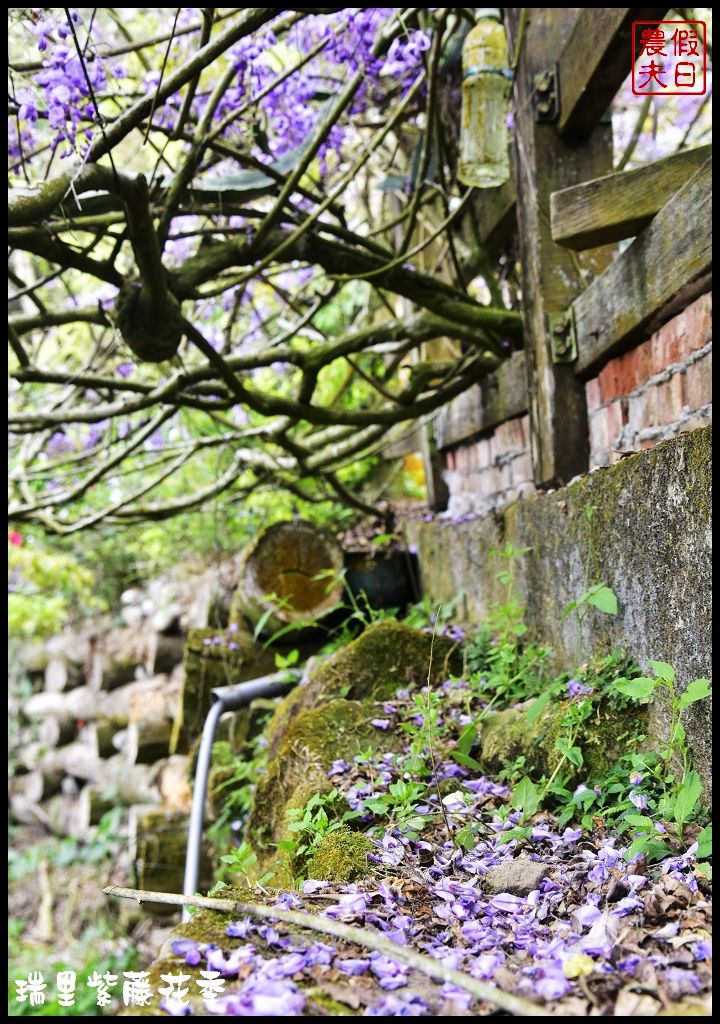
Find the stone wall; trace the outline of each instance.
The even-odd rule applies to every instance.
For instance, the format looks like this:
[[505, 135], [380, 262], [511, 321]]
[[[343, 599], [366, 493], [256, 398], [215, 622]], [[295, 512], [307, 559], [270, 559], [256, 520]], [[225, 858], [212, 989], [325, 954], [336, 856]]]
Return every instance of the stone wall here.
[[[525, 601], [529, 626], [554, 647], [558, 663], [569, 667], [592, 652], [621, 646], [645, 665], [650, 658], [674, 664], [681, 687], [699, 675], [711, 678], [711, 428], [694, 430], [596, 471], [565, 488], [524, 498], [493, 514], [461, 522], [408, 520], [407, 541], [417, 547], [425, 594], [441, 603], [464, 591], [458, 615], [470, 623], [483, 620], [491, 603], [503, 596], [495, 577], [500, 565], [490, 552], [509, 541], [515, 546], [532, 549], [522, 559], [517, 578], [518, 591]], [[618, 594], [620, 609], [616, 618], [591, 611], [580, 636], [574, 616], [561, 620], [562, 609], [592, 582], [604, 581]], [[710, 736], [708, 710], [703, 706], [692, 709], [688, 730], [697, 764], [707, 782], [710, 777]], [[596, 509], [590, 522], [583, 511], [590, 505]]]

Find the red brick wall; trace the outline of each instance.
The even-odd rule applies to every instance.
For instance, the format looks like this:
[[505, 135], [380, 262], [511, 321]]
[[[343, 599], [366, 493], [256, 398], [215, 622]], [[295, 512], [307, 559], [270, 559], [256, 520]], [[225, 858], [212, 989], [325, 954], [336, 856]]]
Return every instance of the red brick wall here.
[[[610, 360], [585, 386], [588, 410], [591, 469], [617, 461], [623, 453], [645, 449], [676, 434], [711, 423], [711, 362], [712, 358], [711, 295], [703, 295], [634, 349]], [[533, 475], [530, 455], [528, 415], [508, 420], [482, 438], [444, 450], [445, 476], [449, 491], [448, 515], [459, 518], [478, 515], [506, 505], [533, 490]]]
[[682, 431], [709, 424], [711, 420], [712, 350], [711, 298], [709, 294], [701, 297], [662, 327], [650, 338], [623, 355], [610, 360], [596, 377], [586, 383], [590, 439], [590, 468], [611, 464], [624, 453], [645, 449]]
[[456, 446], [444, 452], [446, 470], [444, 475], [449, 489], [448, 513], [453, 517], [483, 514], [495, 507], [503, 506], [533, 490], [533, 476], [529, 445], [529, 417], [525, 415], [502, 422], [491, 434], [471, 443]]

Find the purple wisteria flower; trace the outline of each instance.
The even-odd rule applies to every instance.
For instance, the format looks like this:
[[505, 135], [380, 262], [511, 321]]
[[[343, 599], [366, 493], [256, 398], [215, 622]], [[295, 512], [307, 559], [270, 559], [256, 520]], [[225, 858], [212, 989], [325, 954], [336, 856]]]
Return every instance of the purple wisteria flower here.
[[580, 696], [590, 695], [593, 691], [591, 687], [576, 679], [572, 679], [568, 681], [567, 687], [569, 696], [573, 698]]
[[182, 956], [187, 964], [194, 966], [198, 965], [202, 959], [202, 954], [199, 944], [193, 940], [189, 939], [177, 939], [172, 942], [171, 949], [174, 956]]
[[367, 907], [366, 897], [364, 893], [355, 891], [347, 893], [341, 896], [337, 904], [327, 907], [325, 911], [326, 915], [334, 918], [339, 917], [363, 915], [366, 911]]
[[246, 938], [253, 928], [253, 923], [250, 918], [246, 917], [237, 921], [229, 923], [226, 928], [226, 934], [231, 937]]
[[297, 1016], [303, 1013], [306, 1000], [304, 994], [293, 983], [267, 979], [257, 976], [249, 979], [238, 992], [229, 993], [207, 1003], [207, 1010], [213, 1015], [264, 1016]]
[[344, 973], [353, 976], [357, 976], [366, 973], [370, 966], [370, 961], [367, 959], [348, 958], [343, 960], [337, 959], [335, 962], [335, 966]]
[[191, 1015], [190, 1005], [180, 1000], [169, 998], [165, 998], [159, 1004], [159, 1008], [168, 1015], [174, 1016]]
[[332, 764], [331, 767], [328, 771], [328, 777], [331, 777], [344, 774], [350, 770], [351, 766], [348, 762], [343, 759], [335, 759]]
[[629, 795], [630, 802], [639, 810], [644, 810], [648, 808], [648, 801], [646, 796], [637, 792], [631, 792]]
[[408, 966], [383, 954], [373, 953], [370, 958], [370, 967], [372, 972], [379, 980], [381, 987], [387, 990], [393, 990], [407, 985], [407, 977], [409, 970]]

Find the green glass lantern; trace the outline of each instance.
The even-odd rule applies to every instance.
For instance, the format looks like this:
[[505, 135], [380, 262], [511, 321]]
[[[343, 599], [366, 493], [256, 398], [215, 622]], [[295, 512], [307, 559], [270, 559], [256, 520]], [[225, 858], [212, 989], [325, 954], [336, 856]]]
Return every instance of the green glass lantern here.
[[510, 176], [508, 153], [507, 109], [511, 77], [508, 67], [507, 45], [499, 8], [484, 8], [476, 11], [476, 23], [464, 41], [462, 55], [463, 73], [460, 148], [458, 178], [465, 185], [481, 188], [493, 188], [502, 185]]

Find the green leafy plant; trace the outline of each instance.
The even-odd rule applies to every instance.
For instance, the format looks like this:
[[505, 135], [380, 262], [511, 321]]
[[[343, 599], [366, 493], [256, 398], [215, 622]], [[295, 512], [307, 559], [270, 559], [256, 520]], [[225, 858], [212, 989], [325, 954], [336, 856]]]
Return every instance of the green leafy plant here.
[[299, 659], [299, 649], [292, 649], [286, 656], [277, 651], [274, 654], [275, 667], [278, 671], [282, 671], [296, 665]]
[[568, 603], [563, 610], [561, 618], [565, 618], [573, 612], [576, 612], [578, 622], [581, 624], [591, 607], [611, 616], [618, 613], [618, 605], [617, 598], [613, 590], [603, 583], [599, 583], [591, 586], [575, 600]]
[[396, 825], [412, 837], [419, 831], [431, 822], [433, 816], [417, 813], [417, 807], [425, 797], [428, 789], [427, 785], [419, 781], [399, 779], [389, 785], [388, 792], [365, 800], [366, 807], [376, 815], [388, 819], [389, 824]]
[[[221, 856], [220, 860], [226, 865], [229, 872], [239, 875], [248, 886], [253, 883], [251, 870], [257, 863], [257, 855], [247, 841], [243, 840], [237, 847], [233, 848], [229, 854]], [[266, 872], [255, 883], [261, 886], [267, 884], [274, 876], [274, 872]]]
[[287, 811], [289, 827], [295, 838], [277, 843], [279, 851], [285, 853], [293, 863], [295, 870], [301, 873], [304, 867], [325, 838], [359, 817], [360, 812], [350, 810], [344, 797], [338, 790], [333, 789], [329, 792], [313, 794], [302, 808], [292, 808]]
[[583, 570], [584, 590], [580, 595], [565, 606], [561, 614], [561, 622], [574, 612], [578, 625], [578, 640], [582, 645], [582, 637], [583, 623], [592, 608], [604, 614], [613, 615], [618, 614], [618, 603], [616, 593], [604, 582], [597, 581], [590, 584], [590, 566], [594, 551], [594, 536], [592, 528], [592, 523], [598, 506], [590, 505], [585, 505], [582, 512], [590, 528], [588, 544]]
[[669, 726], [658, 755], [645, 759], [642, 768], [649, 773], [654, 785], [651, 792], [640, 801], [636, 796], [635, 807], [641, 802], [645, 814], [626, 812], [623, 816], [625, 823], [632, 828], [635, 839], [630, 849], [631, 853], [642, 852], [653, 856], [661, 855], [657, 836], [656, 821], [667, 823], [679, 838], [683, 837], [685, 827], [698, 813], [702, 792], [702, 784], [698, 773], [690, 767], [686, 732], [682, 719], [683, 712], [693, 704], [708, 698], [712, 694], [709, 680], [702, 678], [692, 681], [682, 693], [677, 690], [675, 669], [667, 663], [659, 661], [649, 661], [652, 676], [639, 676], [633, 679], [618, 678], [614, 687], [621, 695], [639, 703], [646, 703], [660, 696], [669, 712]]

